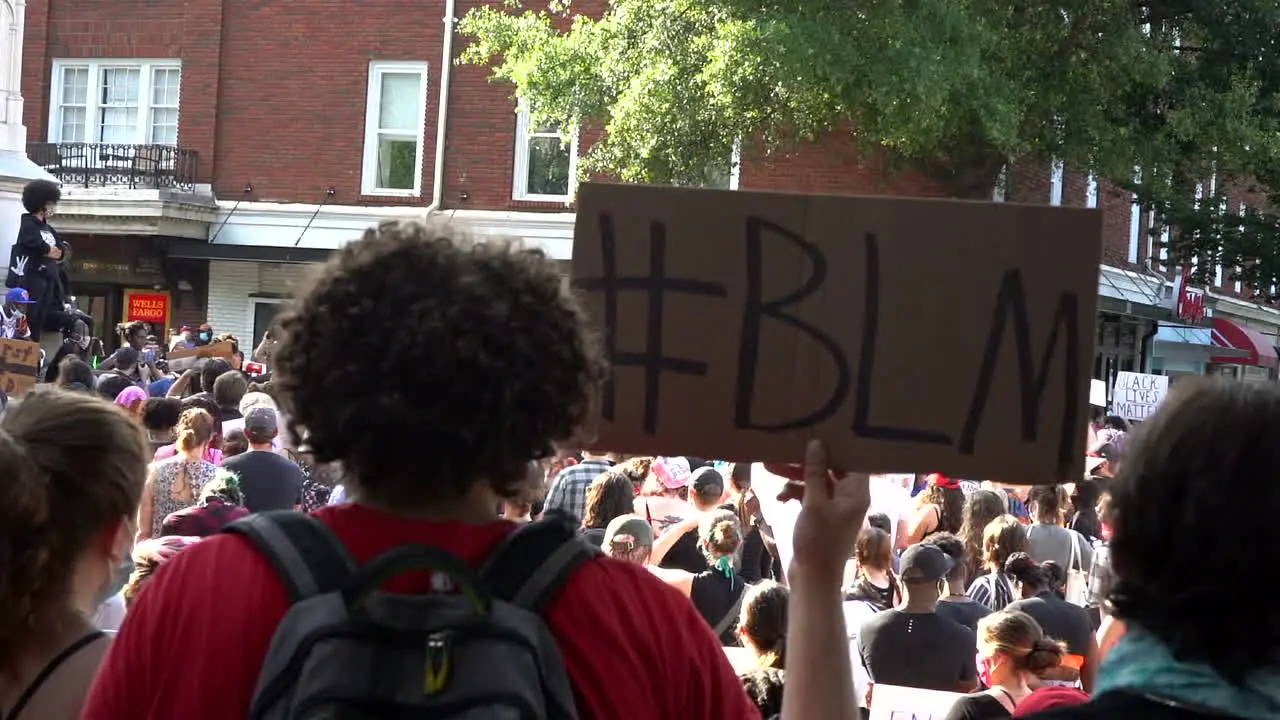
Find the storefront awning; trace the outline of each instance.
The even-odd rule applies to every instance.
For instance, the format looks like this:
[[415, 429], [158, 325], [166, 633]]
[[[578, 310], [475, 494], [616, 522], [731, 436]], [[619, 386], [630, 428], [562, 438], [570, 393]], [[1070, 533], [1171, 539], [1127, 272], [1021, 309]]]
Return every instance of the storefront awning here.
[[1214, 344], [1224, 348], [1229, 348], [1243, 352], [1243, 356], [1233, 357], [1226, 355], [1218, 355], [1211, 358], [1212, 362], [1247, 365], [1275, 368], [1279, 359], [1274, 345], [1275, 339], [1251, 329], [1244, 327], [1222, 317], [1216, 315], [1212, 320], [1212, 333]]
[[1213, 338], [1213, 331], [1209, 328], [1167, 324], [1160, 324], [1153, 340], [1153, 351], [1156, 356], [1175, 359], [1181, 359], [1193, 362], [1207, 362], [1213, 357], [1221, 358], [1226, 357], [1241, 358], [1248, 357], [1250, 352], [1216, 345]]
[[1159, 276], [1124, 269], [1103, 264], [1099, 270], [1099, 312], [1107, 312], [1159, 320], [1168, 320], [1171, 316], [1164, 296], [1165, 288], [1165, 279]]

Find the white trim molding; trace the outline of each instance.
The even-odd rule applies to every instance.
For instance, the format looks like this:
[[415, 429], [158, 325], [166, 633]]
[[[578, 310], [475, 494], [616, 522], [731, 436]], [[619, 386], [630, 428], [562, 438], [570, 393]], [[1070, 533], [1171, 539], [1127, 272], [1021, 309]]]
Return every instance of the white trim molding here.
[[517, 111], [512, 179], [512, 199], [521, 201], [570, 203], [576, 189], [578, 157], [578, 130], [574, 130], [568, 143], [569, 157], [567, 193], [561, 194], [531, 193], [528, 185], [530, 168], [530, 148], [533, 141], [541, 138], [554, 139], [558, 142], [564, 143], [559, 130], [536, 131], [532, 126], [531, 116], [526, 106], [521, 104]]
[[[427, 219], [426, 208], [419, 206], [377, 207], [338, 205], [317, 206], [313, 204], [248, 202], [219, 201], [217, 218], [209, 230], [210, 234], [217, 233], [214, 243], [220, 245], [291, 247], [332, 250], [360, 237], [365, 230], [386, 219]], [[517, 239], [544, 250], [552, 259], [565, 260], [571, 258], [575, 212], [554, 213], [465, 210], [432, 212], [433, 220], [457, 224], [478, 235]]]
[[[409, 61], [371, 61], [369, 68], [362, 170], [362, 194], [370, 196], [421, 197], [422, 192], [422, 181], [424, 169], [425, 129], [429, 66], [427, 62]], [[381, 127], [382, 94], [386, 77], [396, 75], [417, 75], [418, 81], [416, 114], [411, 128], [397, 127]], [[412, 141], [416, 143], [412, 188], [383, 188], [378, 186], [381, 142], [383, 138], [399, 141]]]

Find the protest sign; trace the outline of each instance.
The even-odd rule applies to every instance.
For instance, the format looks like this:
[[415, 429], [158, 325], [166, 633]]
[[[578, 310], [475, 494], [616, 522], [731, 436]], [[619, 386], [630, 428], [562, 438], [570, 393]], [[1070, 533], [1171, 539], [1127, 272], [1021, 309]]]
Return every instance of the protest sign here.
[[1090, 405], [1104, 408], [1107, 406], [1105, 381], [1098, 379], [1092, 379], [1090, 382]]
[[1169, 376], [1119, 371], [1113, 390], [1113, 413], [1127, 420], [1146, 420], [1154, 413], [1169, 391]]
[[224, 341], [191, 348], [185, 348], [179, 347], [168, 352], [167, 359], [171, 371], [181, 372], [194, 366], [199, 359], [204, 358], [220, 357], [229, 361], [235, 369], [239, 369], [240, 365], [239, 360], [234, 351], [234, 344], [228, 341]]
[[39, 344], [33, 342], [9, 339], [0, 339], [0, 388], [9, 397], [21, 397], [27, 394], [37, 382], [38, 370], [41, 349]]
[[964, 694], [887, 685], [877, 684], [873, 686], [869, 720], [944, 720], [953, 706]]
[[571, 280], [598, 329], [613, 370], [602, 394], [595, 446], [623, 452], [796, 462], [808, 436], [824, 438], [836, 467], [871, 472], [942, 472], [959, 477], [1000, 477], [1023, 483], [1062, 481], [1082, 474], [1102, 216], [1086, 209], [921, 199], [812, 196], [587, 183], [579, 193]]

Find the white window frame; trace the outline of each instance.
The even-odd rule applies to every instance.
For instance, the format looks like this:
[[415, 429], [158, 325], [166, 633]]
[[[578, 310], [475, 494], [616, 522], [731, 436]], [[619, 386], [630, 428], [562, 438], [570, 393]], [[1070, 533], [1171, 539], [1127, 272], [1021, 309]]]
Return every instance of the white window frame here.
[[[575, 128], [570, 139], [569, 180], [568, 192], [562, 195], [528, 193], [529, 152], [530, 140], [534, 136], [530, 131], [532, 120], [527, 106], [521, 103], [517, 110], [515, 137], [515, 146], [512, 181], [512, 199], [517, 201], [570, 203], [576, 191], [577, 176], [579, 131]], [[550, 136], [547, 134], [541, 134], [537, 136]]]
[[[369, 67], [366, 108], [361, 194], [370, 196], [421, 197], [425, 150], [425, 126], [429, 85], [429, 63], [417, 61], [371, 61]], [[420, 74], [422, 91], [418, 107], [414, 183], [413, 189], [377, 188], [378, 135], [394, 135], [409, 139], [411, 132], [381, 132], [378, 127], [381, 103], [382, 78], [383, 74]]]
[[1090, 174], [1087, 179], [1086, 192], [1086, 208], [1096, 208], [1098, 205], [1098, 184], [1097, 179], [1094, 175]]
[[[85, 116], [86, 126], [85, 131], [87, 144], [102, 144], [100, 140], [101, 123], [100, 119], [102, 76], [103, 70], [114, 69], [139, 70], [138, 108], [136, 136], [130, 144], [143, 145], [160, 145], [150, 141], [152, 114], [152, 78], [156, 70], [179, 70], [179, 107], [181, 103], [182, 85], [182, 61], [178, 59], [95, 59], [53, 59], [52, 64], [50, 106], [46, 136], [51, 143], [70, 142], [61, 138], [62, 126], [60, 112], [64, 87], [63, 77], [67, 69], [88, 69], [88, 87]], [[181, 112], [179, 111], [178, 140], [181, 132]]]
[[[288, 300], [284, 298], [249, 297], [248, 310], [246, 321], [246, 326], [252, 334], [254, 328], [257, 306], [261, 304], [280, 305]], [[251, 359], [252, 354], [262, 339], [261, 337], [254, 337], [249, 344], [246, 354]], [[240, 347], [242, 351], [246, 350], [243, 338]]]

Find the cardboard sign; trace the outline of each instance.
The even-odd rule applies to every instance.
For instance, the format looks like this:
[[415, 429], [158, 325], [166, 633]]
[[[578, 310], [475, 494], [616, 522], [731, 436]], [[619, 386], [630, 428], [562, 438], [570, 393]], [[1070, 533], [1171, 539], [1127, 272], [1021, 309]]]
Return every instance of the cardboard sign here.
[[961, 698], [963, 694], [897, 686], [876, 684], [872, 691], [872, 700], [870, 710], [870, 720], [945, 720], [952, 706]]
[[140, 321], [152, 324], [153, 332], [161, 332], [168, 327], [171, 304], [170, 294], [166, 292], [130, 289], [124, 292], [125, 322]]
[[1082, 474], [1101, 242], [1101, 214], [1091, 209], [937, 200], [788, 195], [586, 183], [580, 188], [571, 279], [598, 330], [614, 371], [603, 391], [595, 447], [624, 452], [796, 463], [809, 436], [825, 439], [835, 467], [872, 472], [942, 472], [958, 477], [1011, 479], [1019, 483], [1059, 482]]
[[0, 388], [10, 398], [21, 397], [27, 394], [37, 382], [41, 348], [39, 344], [33, 342], [9, 339], [0, 339]]
[[229, 361], [234, 369], [239, 369], [239, 360], [234, 351], [234, 346], [229, 340], [191, 348], [178, 348], [170, 350], [167, 356], [170, 370], [174, 372], [182, 372], [191, 367], [201, 358], [220, 357]]
[[1154, 413], [1169, 391], [1169, 376], [1119, 371], [1113, 390], [1113, 413], [1127, 420], [1146, 420]]

